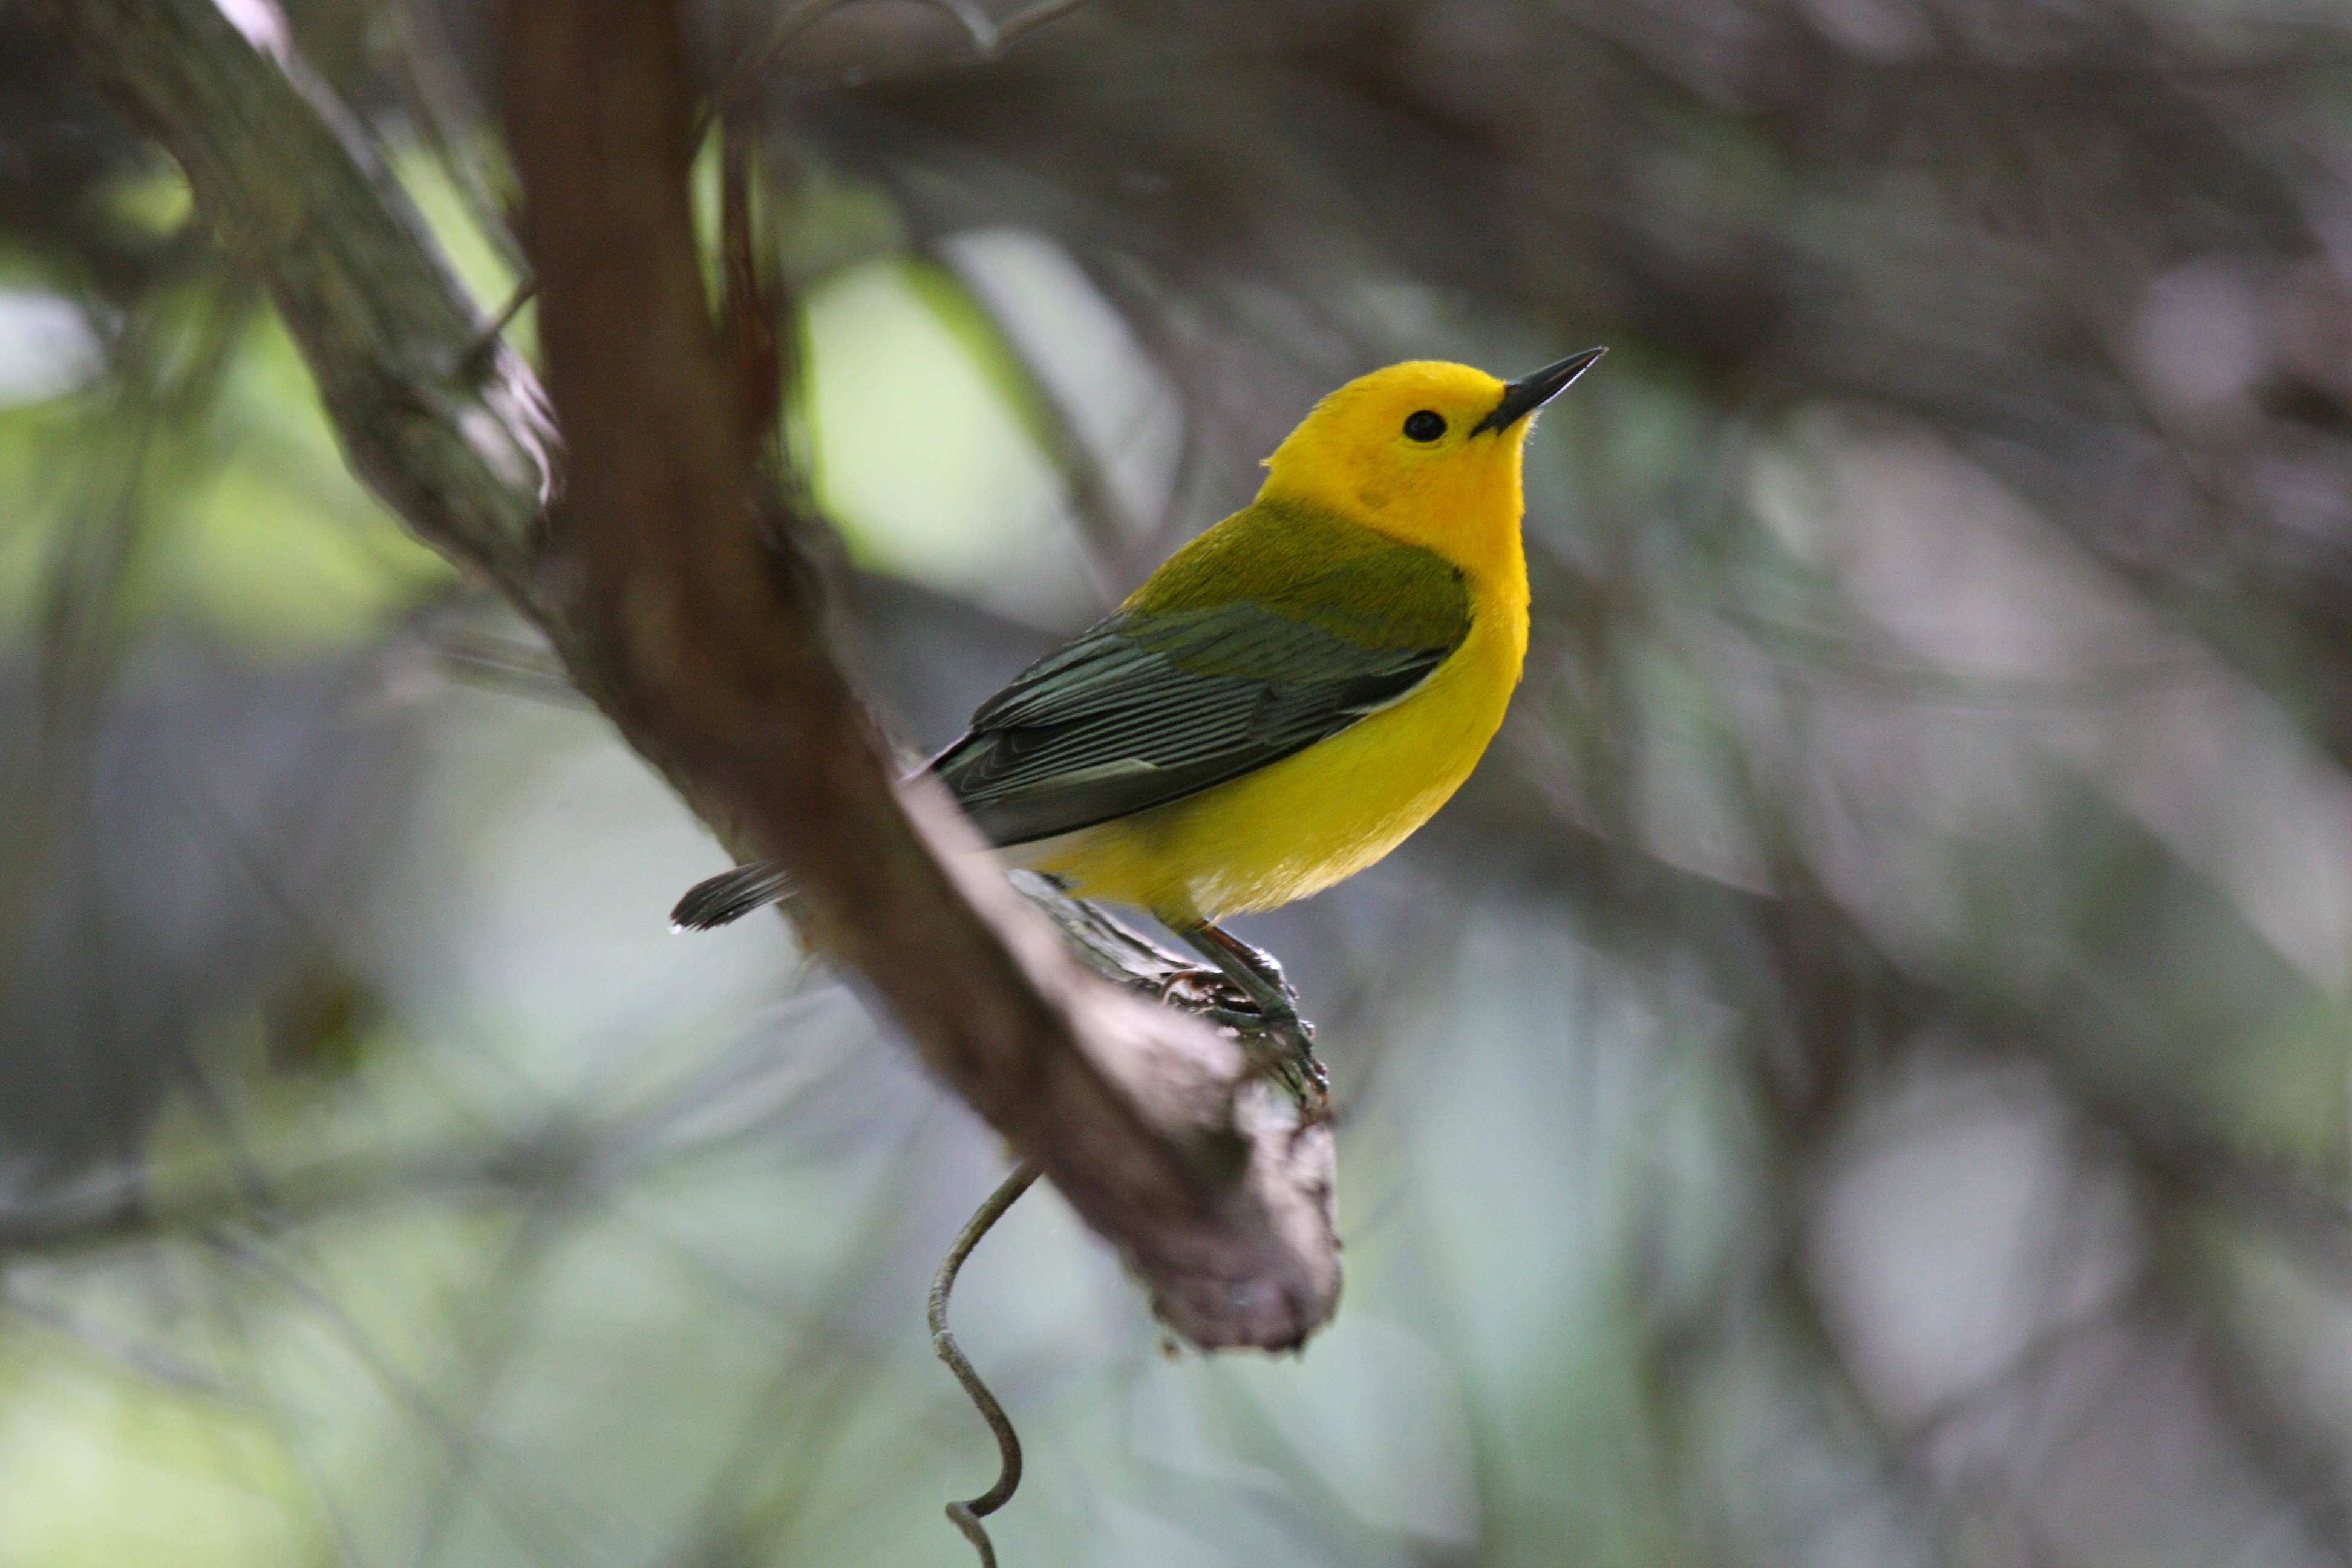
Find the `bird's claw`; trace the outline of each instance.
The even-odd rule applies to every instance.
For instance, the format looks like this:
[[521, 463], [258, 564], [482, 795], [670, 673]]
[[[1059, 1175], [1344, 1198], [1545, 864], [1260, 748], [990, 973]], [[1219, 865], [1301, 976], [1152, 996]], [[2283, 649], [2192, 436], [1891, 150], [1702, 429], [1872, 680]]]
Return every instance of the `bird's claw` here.
[[1282, 1088], [1301, 1109], [1319, 1118], [1328, 1109], [1329, 1081], [1327, 1070], [1313, 1051], [1311, 1031], [1305, 1020], [1297, 1020], [1298, 1028], [1277, 1030], [1267, 1045], [1280, 1047], [1262, 1053], [1255, 1064], [1261, 1073]]
[[1314, 1024], [1290, 1011], [1271, 1017], [1253, 1008], [1246, 1011], [1219, 1007], [1211, 1009], [1207, 1016], [1236, 1033], [1250, 1058], [1253, 1074], [1276, 1083], [1303, 1109], [1320, 1112], [1328, 1101], [1328, 1074], [1313, 1049]]

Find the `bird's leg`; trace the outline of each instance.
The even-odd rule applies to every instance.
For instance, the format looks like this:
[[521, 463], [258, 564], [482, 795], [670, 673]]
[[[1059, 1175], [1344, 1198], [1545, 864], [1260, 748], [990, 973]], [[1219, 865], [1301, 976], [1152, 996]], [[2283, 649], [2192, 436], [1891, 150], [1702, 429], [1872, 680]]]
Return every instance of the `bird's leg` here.
[[1279, 963], [1274, 956], [1213, 923], [1206, 921], [1179, 930], [1178, 934], [1244, 992], [1268, 1019], [1295, 1019], [1297, 994]]
[[1304, 1105], [1320, 1104], [1328, 1093], [1328, 1075], [1312, 1051], [1313, 1027], [1296, 1012], [1297, 991], [1289, 984], [1279, 963], [1269, 954], [1207, 921], [1170, 927], [1179, 937], [1213, 964], [1254, 1005], [1263, 1032], [1279, 1041], [1284, 1049], [1273, 1058], [1260, 1063]]

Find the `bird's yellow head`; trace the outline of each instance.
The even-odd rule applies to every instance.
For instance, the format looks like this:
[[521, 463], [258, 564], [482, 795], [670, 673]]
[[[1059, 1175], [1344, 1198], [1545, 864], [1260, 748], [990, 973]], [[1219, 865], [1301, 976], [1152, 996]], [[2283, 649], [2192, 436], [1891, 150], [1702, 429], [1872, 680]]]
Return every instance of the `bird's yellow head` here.
[[1605, 351], [1580, 353], [1512, 384], [1469, 366], [1436, 361], [1407, 362], [1349, 381], [1323, 399], [1269, 457], [1262, 498], [1303, 500], [1401, 540], [1431, 549], [1472, 571], [1517, 574], [1522, 444], [1537, 410], [1570, 384]]

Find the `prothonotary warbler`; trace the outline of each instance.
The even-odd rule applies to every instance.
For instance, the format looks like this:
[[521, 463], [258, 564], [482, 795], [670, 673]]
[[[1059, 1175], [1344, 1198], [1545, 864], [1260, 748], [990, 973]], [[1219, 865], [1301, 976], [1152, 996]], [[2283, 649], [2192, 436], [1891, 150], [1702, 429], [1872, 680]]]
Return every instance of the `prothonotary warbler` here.
[[[1142, 907], [1213, 963], [1271, 1019], [1297, 1022], [1278, 965], [1213, 922], [1224, 916], [1268, 910], [1321, 890], [1381, 859], [1430, 816], [1466, 779], [1502, 721], [1527, 649], [1528, 588], [1521, 541], [1523, 443], [1535, 414], [1605, 352], [1594, 348], [1508, 384], [1465, 364], [1413, 361], [1370, 373], [1325, 396], [1265, 462], [1269, 473], [1255, 501], [1180, 548], [1111, 615], [1021, 673], [976, 711], [966, 732], [927, 764], [1008, 862], [1051, 875], [1076, 895]], [[679, 928], [708, 929], [736, 919], [788, 890], [788, 874], [772, 863], [740, 867], [692, 889], [673, 914]]]

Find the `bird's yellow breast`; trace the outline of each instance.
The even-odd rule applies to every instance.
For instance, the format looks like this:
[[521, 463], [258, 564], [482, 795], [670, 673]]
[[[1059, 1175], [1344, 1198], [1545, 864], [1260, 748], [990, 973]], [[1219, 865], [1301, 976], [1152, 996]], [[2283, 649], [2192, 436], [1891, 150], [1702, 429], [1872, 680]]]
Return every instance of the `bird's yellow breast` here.
[[1527, 640], [1527, 601], [1523, 569], [1503, 583], [1478, 585], [1471, 630], [1460, 647], [1405, 699], [1278, 763], [1181, 800], [1020, 849], [1020, 863], [1066, 878], [1081, 896], [1137, 905], [1175, 923], [1266, 910], [1319, 891], [1381, 859], [1433, 815], [1467, 778], [1501, 722], [1523, 664]]
[[[1289, 576], [1319, 581], [1333, 548], [1326, 534], [1300, 535], [1297, 561], [1264, 545], [1282, 540], [1285, 516], [1324, 517], [1434, 555], [1452, 567], [1470, 596], [1470, 629], [1452, 653], [1407, 697], [1286, 758], [1198, 793], [1016, 850], [1020, 863], [1068, 879], [1078, 894], [1140, 906], [1172, 925], [1274, 908], [1327, 888], [1379, 860], [1432, 816], [1470, 774], [1502, 721], [1527, 651], [1528, 589], [1520, 536], [1523, 423], [1483, 435], [1477, 426], [1508, 389], [1499, 380], [1463, 366], [1415, 361], [1360, 378], [1328, 396], [1267, 460], [1269, 476], [1256, 503], [1171, 559], [1129, 605], [1148, 611], [1192, 598], [1281, 600]], [[1405, 623], [1431, 608], [1408, 597], [1349, 607], [1354, 619]], [[1432, 439], [1411, 434], [1406, 424], [1423, 416], [1437, 422]]]

